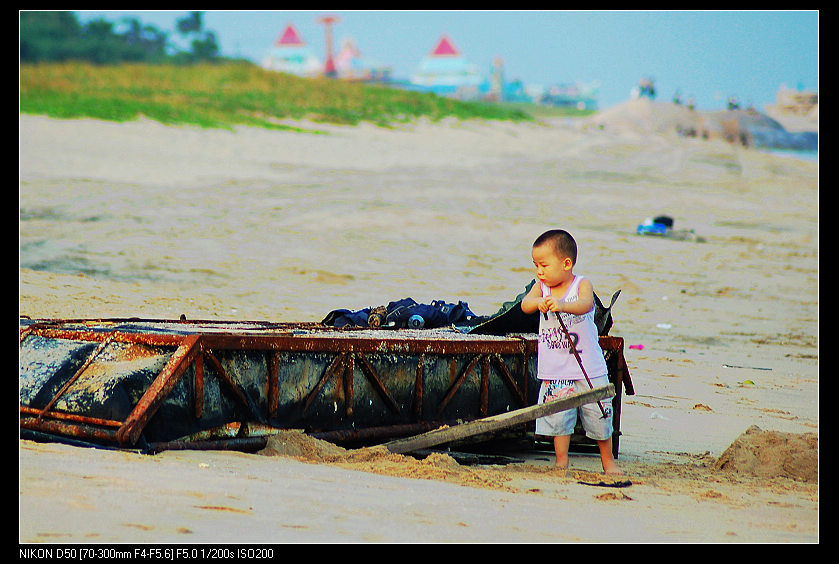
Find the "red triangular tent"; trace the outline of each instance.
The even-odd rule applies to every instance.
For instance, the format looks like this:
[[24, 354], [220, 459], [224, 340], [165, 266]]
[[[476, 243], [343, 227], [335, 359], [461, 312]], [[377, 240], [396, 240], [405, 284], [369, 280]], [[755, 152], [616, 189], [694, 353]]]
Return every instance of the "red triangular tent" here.
[[289, 46], [293, 45], [298, 46], [302, 46], [303, 42], [300, 38], [297, 32], [290, 23], [285, 29], [281, 36], [275, 41], [275, 45], [280, 46]]
[[432, 52], [432, 56], [455, 56], [459, 55], [459, 53], [450, 40], [446, 36], [442, 36], [440, 40], [437, 45]]

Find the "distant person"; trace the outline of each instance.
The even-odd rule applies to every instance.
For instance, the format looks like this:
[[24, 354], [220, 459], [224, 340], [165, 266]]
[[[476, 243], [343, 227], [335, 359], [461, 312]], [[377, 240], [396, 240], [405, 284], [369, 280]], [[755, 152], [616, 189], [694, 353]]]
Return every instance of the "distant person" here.
[[[537, 376], [541, 381], [538, 404], [590, 390], [586, 375], [595, 389], [609, 384], [608, 372], [594, 319], [594, 292], [590, 281], [572, 272], [577, 258], [577, 246], [573, 237], [564, 230], [554, 229], [541, 234], [532, 245], [532, 257], [538, 281], [521, 301], [521, 310], [529, 314], [541, 311], [538, 343]], [[564, 472], [568, 467], [568, 452], [578, 415], [587, 436], [597, 442], [604, 472], [608, 474], [622, 474], [613, 457], [612, 449], [613, 415], [611, 399], [606, 399], [536, 419], [536, 434], [553, 437], [557, 468]], [[585, 368], [585, 375], [570, 347], [571, 343], [559, 323], [557, 315], [560, 315]]]
[[639, 86], [640, 94], [641, 97], [647, 97], [654, 100], [656, 94], [655, 90], [654, 81], [647, 77], [641, 79]]

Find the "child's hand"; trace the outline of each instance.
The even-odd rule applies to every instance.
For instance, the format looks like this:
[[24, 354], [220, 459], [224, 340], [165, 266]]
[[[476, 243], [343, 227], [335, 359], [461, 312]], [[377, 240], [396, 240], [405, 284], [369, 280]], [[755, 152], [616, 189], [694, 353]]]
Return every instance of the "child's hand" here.
[[549, 311], [559, 312], [560, 311], [560, 300], [559, 300], [553, 296], [547, 296], [542, 299], [539, 305], [539, 309], [542, 313], [546, 313]]

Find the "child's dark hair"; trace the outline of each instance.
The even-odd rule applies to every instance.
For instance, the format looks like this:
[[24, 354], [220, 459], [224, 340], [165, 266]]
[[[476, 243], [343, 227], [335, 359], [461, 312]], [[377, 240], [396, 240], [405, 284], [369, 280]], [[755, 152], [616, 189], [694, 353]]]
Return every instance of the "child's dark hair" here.
[[571, 259], [573, 263], [576, 263], [577, 257], [577, 246], [575, 240], [567, 231], [559, 229], [554, 229], [545, 232], [537, 238], [533, 245], [534, 248], [541, 246], [546, 243], [551, 245], [556, 253], [562, 257], [567, 257]]

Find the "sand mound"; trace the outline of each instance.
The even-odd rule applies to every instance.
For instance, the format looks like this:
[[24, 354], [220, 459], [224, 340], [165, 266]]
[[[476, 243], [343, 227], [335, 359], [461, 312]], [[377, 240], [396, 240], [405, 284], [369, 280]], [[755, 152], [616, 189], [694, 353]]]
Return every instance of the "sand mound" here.
[[655, 102], [645, 98], [638, 98], [596, 113], [591, 119], [592, 123], [606, 128], [611, 131], [640, 134], [699, 131], [703, 130], [703, 119], [700, 113], [678, 105], [660, 102]]
[[440, 480], [475, 487], [502, 489], [508, 489], [505, 484], [509, 480], [494, 470], [478, 471], [461, 466], [455, 459], [444, 453], [433, 453], [421, 460], [408, 456], [391, 453], [383, 446], [378, 446], [355, 449], [345, 449], [337, 445], [309, 436], [298, 430], [285, 430], [269, 438], [265, 448], [257, 453], [264, 456], [285, 456], [312, 463], [327, 463], [362, 471], [386, 475], [420, 479]]
[[349, 456], [349, 451], [337, 445], [308, 436], [300, 430], [284, 430], [270, 437], [265, 448], [258, 453], [265, 456], [286, 456], [314, 462], [327, 462], [340, 460]]
[[717, 470], [766, 478], [783, 477], [814, 483], [818, 483], [818, 437], [816, 433], [784, 433], [762, 430], [756, 426], [752, 426], [733, 442], [717, 460], [713, 467]]
[[433, 454], [421, 461], [416, 461], [411, 457], [392, 453], [383, 446], [366, 447], [357, 449], [346, 449], [335, 444], [312, 437], [299, 430], [285, 430], [269, 438], [266, 447], [258, 453], [265, 456], [287, 456], [310, 462], [315, 462], [378, 465], [397, 464], [408, 465], [412, 462], [416, 462], [425, 467], [432, 466], [445, 469], [454, 470], [459, 468], [459, 464], [451, 456], [440, 454]]
[[647, 139], [651, 135], [675, 134], [687, 137], [700, 137], [704, 139], [720, 139], [742, 145], [804, 150], [816, 150], [818, 135], [810, 133], [818, 127], [797, 125], [794, 132], [787, 131], [779, 121], [753, 109], [705, 111], [692, 110], [684, 106], [666, 102], [658, 102], [645, 98], [638, 98], [596, 113], [588, 121], [597, 128], [627, 136]]

